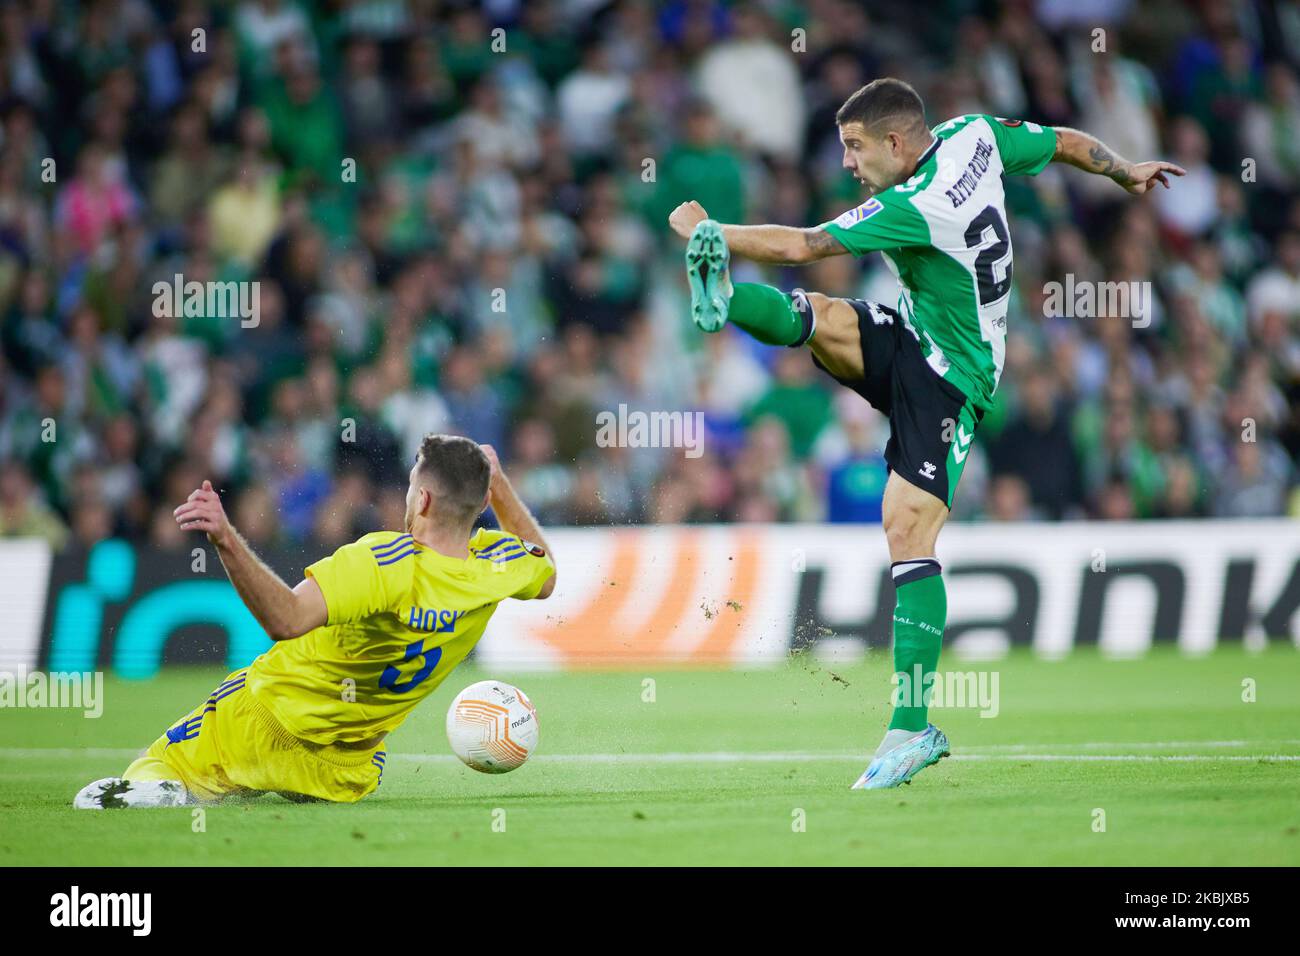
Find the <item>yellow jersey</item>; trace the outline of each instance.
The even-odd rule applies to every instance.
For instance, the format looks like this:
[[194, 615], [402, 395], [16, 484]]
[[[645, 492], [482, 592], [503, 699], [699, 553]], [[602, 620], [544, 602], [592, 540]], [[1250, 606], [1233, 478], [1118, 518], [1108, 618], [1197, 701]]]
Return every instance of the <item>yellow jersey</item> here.
[[295, 639], [279, 641], [247, 668], [247, 688], [284, 728], [301, 739], [321, 744], [374, 742], [400, 725], [413, 708], [439, 685], [476, 645], [499, 602], [506, 598], [533, 599], [554, 572], [554, 563], [542, 548], [500, 531], [481, 529], [470, 539], [468, 559], [456, 559], [420, 545], [408, 533], [382, 532], [368, 534], [308, 567], [305, 573], [315, 579], [324, 596], [328, 611], [327, 623]]

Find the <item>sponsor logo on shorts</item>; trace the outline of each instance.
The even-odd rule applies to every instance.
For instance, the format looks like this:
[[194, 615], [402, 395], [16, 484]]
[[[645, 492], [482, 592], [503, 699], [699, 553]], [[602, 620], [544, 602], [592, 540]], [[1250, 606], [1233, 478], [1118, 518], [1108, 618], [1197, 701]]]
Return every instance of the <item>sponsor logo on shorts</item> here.
[[929, 461], [925, 461], [922, 468], [920, 470], [920, 475], [928, 480], [932, 480], [935, 476], [936, 472], [936, 468], [935, 464]]
[[885, 325], [892, 324], [893, 320], [893, 316], [889, 313], [885, 311], [876, 303], [872, 302], [867, 303], [868, 310], [873, 320], [876, 325]]
[[969, 453], [971, 442], [973, 438], [973, 434], [966, 434], [962, 426], [958, 424], [956, 436], [956, 439], [952, 447], [952, 455], [958, 464], [963, 463]]

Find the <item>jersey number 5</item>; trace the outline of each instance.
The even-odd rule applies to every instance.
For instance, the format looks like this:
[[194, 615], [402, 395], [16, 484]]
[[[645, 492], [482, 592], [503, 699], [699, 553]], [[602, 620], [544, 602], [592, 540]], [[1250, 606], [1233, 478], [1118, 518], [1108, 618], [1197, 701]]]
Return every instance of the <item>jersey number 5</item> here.
[[418, 657], [424, 657], [423, 666], [407, 681], [398, 683], [400, 672], [396, 666], [388, 665], [380, 676], [379, 686], [398, 694], [407, 693], [427, 679], [437, 666], [442, 653], [442, 647], [436, 647], [426, 652], [423, 646], [424, 639], [408, 644], [403, 659], [404, 663]]
[[972, 220], [965, 233], [966, 248], [979, 248], [975, 263], [979, 305], [984, 306], [997, 301], [1007, 295], [1010, 289], [1012, 274], [1012, 265], [1010, 257], [1010, 240], [1007, 228], [997, 209], [990, 204]]

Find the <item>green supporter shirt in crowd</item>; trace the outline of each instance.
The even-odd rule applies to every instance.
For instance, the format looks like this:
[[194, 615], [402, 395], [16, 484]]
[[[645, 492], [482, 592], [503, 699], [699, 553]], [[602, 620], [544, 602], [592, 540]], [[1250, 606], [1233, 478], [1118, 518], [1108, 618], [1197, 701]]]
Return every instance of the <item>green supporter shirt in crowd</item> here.
[[750, 425], [770, 415], [784, 424], [790, 439], [791, 454], [798, 460], [806, 459], [823, 430], [835, 417], [829, 393], [817, 383], [795, 384], [777, 383], [750, 407], [745, 417]]
[[1000, 377], [1005, 355], [1006, 319], [1012, 284], [1012, 249], [1006, 216], [1002, 175], [1037, 175], [1055, 154], [1055, 130], [1032, 123], [974, 114], [950, 120], [932, 129], [935, 140], [922, 157], [911, 179], [876, 195], [822, 227], [855, 256], [880, 251], [901, 285], [897, 307], [907, 327], [917, 336], [928, 363], [936, 373], [956, 384], [980, 411], [989, 407]]
[[740, 160], [733, 152], [723, 146], [705, 147], [682, 145], [671, 150], [661, 163], [660, 184], [656, 194], [656, 206], [651, 219], [657, 223], [664, 221], [683, 196], [690, 196], [700, 202], [712, 217], [721, 222], [745, 222], [745, 178]]

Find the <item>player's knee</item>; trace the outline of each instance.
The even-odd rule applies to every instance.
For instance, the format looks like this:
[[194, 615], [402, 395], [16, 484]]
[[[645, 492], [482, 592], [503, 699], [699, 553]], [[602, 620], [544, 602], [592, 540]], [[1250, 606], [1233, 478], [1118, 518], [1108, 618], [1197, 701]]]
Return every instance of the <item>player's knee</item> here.
[[816, 292], [806, 293], [806, 298], [814, 313], [819, 319], [826, 314], [833, 300], [828, 296], [824, 294]]
[[891, 555], [895, 561], [907, 558], [929, 556], [933, 549], [934, 529], [928, 515], [919, 507], [910, 503], [903, 503], [891, 509], [882, 522]]
[[897, 513], [885, 519], [883, 525], [891, 555], [897, 554], [901, 551], [906, 550], [914, 541], [916, 533], [918, 516], [913, 510], [901, 513]]

